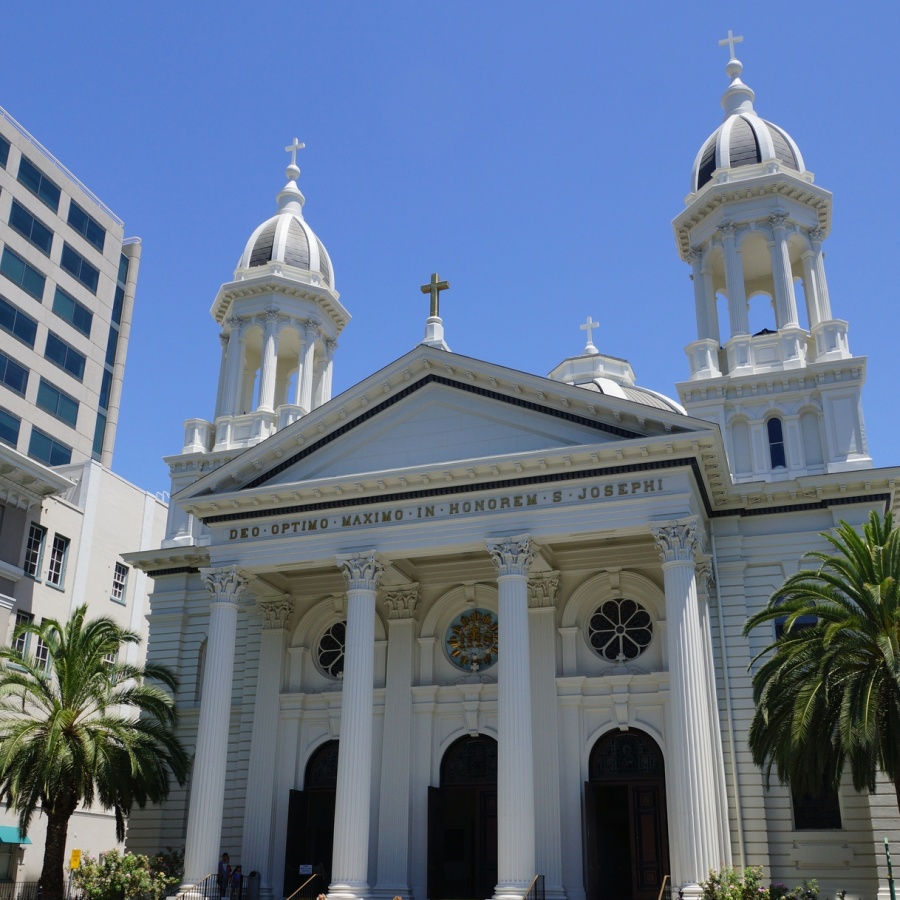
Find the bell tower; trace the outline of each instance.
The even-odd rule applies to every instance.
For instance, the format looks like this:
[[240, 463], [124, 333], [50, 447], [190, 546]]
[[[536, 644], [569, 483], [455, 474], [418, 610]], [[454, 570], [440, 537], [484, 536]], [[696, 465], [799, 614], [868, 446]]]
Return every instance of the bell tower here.
[[798, 476], [870, 467], [861, 405], [866, 359], [850, 354], [847, 322], [833, 317], [824, 264], [823, 245], [831, 227], [831, 194], [816, 185], [796, 144], [786, 131], [760, 117], [754, 109], [755, 92], [741, 81], [742, 65], [734, 56], [735, 37], [729, 31], [727, 75], [731, 81], [722, 98], [724, 121], [703, 144], [695, 159], [686, 207], [673, 223], [679, 254], [691, 265], [698, 338], [685, 348], [690, 362], [690, 380], [677, 385], [681, 399], [689, 414], [720, 424], [725, 440], [732, 474], [736, 482], [787, 480]]
[[[285, 150], [292, 155], [286, 170], [287, 183], [277, 195], [277, 212], [253, 231], [238, 262], [232, 280], [221, 286], [209, 312], [219, 326], [222, 351], [213, 421], [198, 418], [186, 420], [184, 444], [180, 454], [165, 459], [171, 471], [173, 495], [198, 478], [327, 402], [331, 398], [332, 364], [338, 337], [350, 318], [336, 291], [333, 266], [325, 247], [302, 216], [305, 199], [297, 184], [300, 172], [295, 155], [305, 146], [296, 139]], [[201, 538], [197, 523], [174, 503], [170, 504], [165, 546], [188, 544]]]

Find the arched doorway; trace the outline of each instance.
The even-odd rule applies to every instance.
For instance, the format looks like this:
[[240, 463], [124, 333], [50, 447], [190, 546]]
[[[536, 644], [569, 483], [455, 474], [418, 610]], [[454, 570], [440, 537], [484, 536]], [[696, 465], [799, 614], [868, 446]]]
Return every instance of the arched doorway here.
[[637, 730], [624, 731], [613, 732], [600, 739], [592, 749], [589, 762], [589, 780], [585, 785], [585, 849], [587, 900], [614, 897], [618, 900], [656, 900], [663, 878], [669, 872], [664, 763], [660, 748], [650, 736]]
[[286, 843], [284, 881], [284, 896], [290, 896], [309, 876], [309, 869], [323, 876], [322, 884], [316, 883], [317, 891], [324, 892], [331, 881], [331, 871], [339, 742], [334, 740], [321, 745], [312, 755], [307, 763], [303, 791], [290, 790]]
[[497, 882], [497, 742], [490, 737], [478, 735], [459, 739], [446, 750], [441, 765], [440, 788], [429, 787], [428, 880], [428, 895], [431, 900], [457, 900], [461, 898], [480, 898], [492, 896]]

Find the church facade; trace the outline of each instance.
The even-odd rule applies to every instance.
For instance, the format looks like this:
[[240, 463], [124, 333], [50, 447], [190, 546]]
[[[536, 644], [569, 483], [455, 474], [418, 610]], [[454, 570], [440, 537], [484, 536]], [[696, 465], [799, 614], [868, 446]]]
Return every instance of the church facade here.
[[[698, 336], [688, 347], [690, 378], [678, 386], [681, 403], [638, 385], [628, 362], [598, 352], [589, 335], [585, 350], [542, 377], [452, 353], [444, 340], [436, 275], [424, 342], [343, 394], [331, 397], [331, 369], [339, 336], [350, 317], [337, 295], [331, 259], [304, 218], [295, 142], [276, 214], [252, 232], [232, 280], [221, 287], [211, 310], [222, 336], [222, 365], [214, 417], [187, 421], [183, 451], [169, 459], [173, 498], [163, 547], [127, 557], [154, 578], [149, 656], [178, 670], [182, 734], [195, 758], [190, 784], [160, 807], [133, 815], [128, 844], [143, 852], [184, 845], [187, 886], [212, 872], [221, 853], [259, 873], [264, 897], [287, 897], [313, 872], [320, 890], [335, 898], [522, 898], [539, 873], [551, 898], [654, 900], [665, 879], [691, 897], [711, 867], [761, 865], [774, 881], [819, 880], [825, 891], [871, 898], [888, 887], [879, 848], [885, 835], [898, 837], [894, 791], [798, 797], [779, 785], [768, 787], [748, 752], [752, 661], [775, 634], [742, 635], [743, 626], [840, 519], [856, 524], [896, 502], [897, 469], [874, 469], [866, 447], [861, 401], [866, 359], [851, 355], [846, 322], [832, 316], [822, 252], [830, 228], [831, 195], [816, 185], [790, 135], [759, 117], [732, 52], [723, 123], [700, 148], [685, 209], [674, 222], [678, 251], [692, 267]], [[750, 335], [747, 308], [761, 296], [772, 304], [776, 328]]]

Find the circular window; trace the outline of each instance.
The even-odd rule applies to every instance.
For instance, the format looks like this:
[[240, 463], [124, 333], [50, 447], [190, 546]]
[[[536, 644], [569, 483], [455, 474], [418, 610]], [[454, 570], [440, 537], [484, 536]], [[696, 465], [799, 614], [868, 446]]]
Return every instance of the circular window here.
[[344, 668], [346, 636], [346, 622], [342, 621], [335, 623], [326, 630], [319, 641], [316, 656], [320, 668], [326, 675], [337, 679], [342, 678]]
[[449, 659], [456, 667], [468, 672], [477, 672], [488, 668], [496, 662], [498, 647], [498, 624], [495, 614], [486, 609], [473, 609], [460, 614], [451, 623], [446, 633], [445, 648]]
[[621, 662], [634, 659], [641, 655], [650, 643], [652, 638], [652, 622], [649, 614], [643, 606], [632, 600], [620, 598], [604, 602], [595, 612], [589, 621], [588, 630], [588, 639], [591, 646], [603, 659]]

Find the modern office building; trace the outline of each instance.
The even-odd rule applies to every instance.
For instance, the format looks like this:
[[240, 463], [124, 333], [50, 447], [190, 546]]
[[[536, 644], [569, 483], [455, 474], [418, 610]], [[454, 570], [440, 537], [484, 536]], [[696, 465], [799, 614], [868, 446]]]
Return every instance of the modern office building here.
[[0, 367], [0, 441], [51, 467], [91, 459], [111, 468], [140, 253], [140, 240], [124, 240], [123, 222], [3, 109], [0, 108]]
[[[123, 223], [4, 110], [0, 108], [0, 640], [9, 641], [17, 622], [51, 618], [65, 622], [74, 606], [88, 602], [92, 615], [108, 615], [121, 625], [146, 635], [147, 577], [127, 566], [122, 553], [158, 545], [164, 530], [166, 503], [110, 472], [140, 252], [140, 241], [123, 239]], [[44, 822], [37, 815], [27, 835], [20, 834], [14, 812], [0, 810], [0, 881], [34, 882], [39, 878], [44, 846]], [[69, 830], [69, 848], [98, 853], [116, 845], [114, 818], [98, 809], [76, 811]], [[40, 658], [47, 648], [21, 638], [21, 647]], [[133, 658], [143, 657], [144, 648], [132, 648]]]

